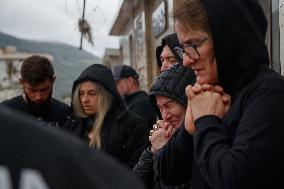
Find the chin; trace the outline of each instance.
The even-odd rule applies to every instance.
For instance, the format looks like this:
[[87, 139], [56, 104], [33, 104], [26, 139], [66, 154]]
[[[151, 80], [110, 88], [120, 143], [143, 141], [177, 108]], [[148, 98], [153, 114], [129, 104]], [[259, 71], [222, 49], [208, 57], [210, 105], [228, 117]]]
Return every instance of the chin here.
[[208, 78], [204, 77], [197, 77], [196, 80], [196, 82], [202, 85], [205, 84], [211, 84], [215, 82], [211, 82], [213, 81]]
[[89, 116], [91, 116], [95, 114], [93, 113], [95, 112], [86, 110], [84, 111], [86, 115], [87, 114]]
[[206, 80], [202, 77], [198, 77], [197, 75], [196, 81], [197, 83], [202, 84], [206, 84]]

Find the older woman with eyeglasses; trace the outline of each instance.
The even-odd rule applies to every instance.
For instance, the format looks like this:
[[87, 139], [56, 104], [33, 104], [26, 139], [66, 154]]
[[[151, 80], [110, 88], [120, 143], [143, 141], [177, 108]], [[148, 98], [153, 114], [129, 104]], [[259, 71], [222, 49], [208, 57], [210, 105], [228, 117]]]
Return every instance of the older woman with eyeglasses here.
[[[175, 185], [191, 179], [191, 189], [250, 189], [255, 188], [259, 189], [284, 188], [283, 180], [284, 176], [284, 125], [284, 80], [282, 76], [269, 68], [269, 56], [265, 41], [267, 26], [266, 16], [257, 0], [177, 0], [175, 4], [175, 8], [173, 13], [175, 22], [175, 29], [181, 44], [181, 48], [176, 48], [177, 53], [183, 58], [183, 65], [192, 68], [196, 76], [196, 84], [188, 86], [186, 90], [188, 101], [184, 127], [167, 143], [164, 149], [160, 154], [159, 162], [160, 172], [163, 182], [170, 185]], [[192, 149], [194, 145], [194, 154]]]
[[177, 130], [182, 124], [184, 120], [186, 109], [187, 102], [187, 98], [185, 94], [185, 89], [187, 85], [193, 85], [195, 82], [195, 76], [192, 69], [186, 68], [181, 64], [176, 64], [169, 69], [165, 71], [158, 77], [157, 77], [152, 86], [150, 92], [150, 98], [152, 103], [156, 109], [160, 119], [154, 124], [153, 128], [150, 132], [149, 139], [152, 145], [143, 151], [139, 161], [134, 168], [134, 172], [138, 174], [150, 188], [189, 188], [189, 183], [187, 182], [181, 184], [177, 186], [173, 186], [171, 187], [164, 185], [159, 176], [158, 172], [157, 161], [159, 154], [163, 149], [163, 147], [168, 141], [171, 137], [175, 130]]

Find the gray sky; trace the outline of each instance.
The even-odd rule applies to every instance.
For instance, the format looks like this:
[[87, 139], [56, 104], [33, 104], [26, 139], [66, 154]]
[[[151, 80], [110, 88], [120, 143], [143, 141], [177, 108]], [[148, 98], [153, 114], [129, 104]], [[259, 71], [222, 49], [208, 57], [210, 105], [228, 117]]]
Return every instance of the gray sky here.
[[[0, 0], [0, 31], [21, 38], [38, 40], [62, 42], [79, 48], [80, 39], [80, 35], [77, 24], [78, 20], [82, 15], [83, 0]], [[91, 25], [94, 42], [94, 46], [89, 45], [85, 39], [83, 43], [83, 48], [88, 51], [98, 56], [102, 57], [106, 47], [118, 48], [118, 38], [107, 36], [110, 30], [122, 2], [122, 0], [86, 0], [86, 8], [85, 17]]]

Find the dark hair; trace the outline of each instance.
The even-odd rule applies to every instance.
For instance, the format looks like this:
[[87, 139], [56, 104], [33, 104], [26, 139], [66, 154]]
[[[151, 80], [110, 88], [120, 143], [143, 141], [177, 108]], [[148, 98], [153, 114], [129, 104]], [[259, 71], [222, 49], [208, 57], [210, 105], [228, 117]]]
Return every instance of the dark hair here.
[[50, 61], [46, 58], [41, 56], [35, 55], [34, 55], [25, 59], [21, 67], [21, 71], [20, 69], [21, 74], [21, 78], [25, 81], [32, 85], [38, 84], [48, 79], [53, 79], [54, 74], [54, 70], [52, 65]]
[[162, 39], [161, 45], [156, 48], [156, 57], [157, 63], [160, 69], [162, 66], [161, 57], [160, 57], [164, 47], [167, 45], [170, 49], [174, 56], [177, 62], [181, 63], [182, 61], [183, 60], [179, 57], [174, 49], [175, 47], [179, 47], [180, 45], [178, 37], [176, 33], [173, 33], [168, 35], [163, 38]]

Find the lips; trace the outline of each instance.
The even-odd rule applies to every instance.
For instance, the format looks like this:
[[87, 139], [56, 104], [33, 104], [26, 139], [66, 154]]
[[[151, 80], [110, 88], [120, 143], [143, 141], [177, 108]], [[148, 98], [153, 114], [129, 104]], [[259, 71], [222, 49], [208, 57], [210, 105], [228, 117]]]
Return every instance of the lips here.
[[83, 106], [84, 111], [85, 110], [89, 110], [93, 108], [90, 106]]

